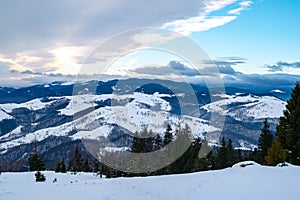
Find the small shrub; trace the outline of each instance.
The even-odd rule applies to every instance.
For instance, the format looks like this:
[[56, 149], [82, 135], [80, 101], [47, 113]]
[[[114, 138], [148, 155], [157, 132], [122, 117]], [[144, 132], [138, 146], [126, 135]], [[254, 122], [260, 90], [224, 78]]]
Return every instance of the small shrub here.
[[43, 174], [39, 171], [38, 170], [35, 174], [36, 182], [42, 182], [46, 181], [46, 179], [44, 175], [45, 174]]

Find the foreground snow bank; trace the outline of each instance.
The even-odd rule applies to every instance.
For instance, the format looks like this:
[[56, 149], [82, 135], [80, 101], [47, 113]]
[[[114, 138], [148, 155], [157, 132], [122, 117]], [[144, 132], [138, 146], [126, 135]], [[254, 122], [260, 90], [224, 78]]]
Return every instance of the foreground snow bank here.
[[[91, 174], [87, 173], [79, 173], [75, 175], [50, 172], [44, 172], [48, 181], [41, 183], [34, 182], [34, 173], [3, 173], [0, 176], [0, 200], [11, 200], [28, 199], [32, 200], [39, 199], [47, 200], [54, 199], [56, 200], [65, 199], [79, 200], [84, 199], [92, 200], [97, 199], [105, 200], [124, 199], [141, 199], [145, 200], [156, 199], [160, 199], [164, 200], [171, 199], [218, 199], [267, 200], [265, 199], [279, 200], [283, 199], [296, 200], [300, 200], [300, 194], [298, 191], [300, 176], [300, 167], [289, 165], [285, 167], [270, 167], [262, 166], [254, 162], [248, 161], [247, 162], [239, 163], [231, 168], [215, 171], [202, 172], [190, 174], [141, 178], [143, 177], [132, 178], [102, 179]], [[56, 178], [58, 182], [52, 182]]]

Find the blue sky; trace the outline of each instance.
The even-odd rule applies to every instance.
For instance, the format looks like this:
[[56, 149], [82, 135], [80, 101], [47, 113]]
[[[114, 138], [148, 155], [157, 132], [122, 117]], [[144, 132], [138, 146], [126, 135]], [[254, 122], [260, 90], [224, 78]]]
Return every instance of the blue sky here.
[[[85, 60], [100, 43], [122, 32], [138, 28], [151, 27], [163, 28], [183, 34], [191, 39], [201, 46], [218, 67], [229, 75], [236, 81], [240, 81], [240, 74], [257, 74], [263, 76], [267, 74], [281, 74], [300, 75], [300, 57], [299, 53], [300, 35], [299, 21], [300, 17], [300, 1], [296, 0], [283, 1], [267, 0], [173, 0], [156, 1], [130, 0], [113, 0], [109, 1], [85, 0], [62, 1], [56, 0], [43, 3], [37, 0], [30, 0], [22, 2], [15, 0], [1, 2], [0, 10], [0, 24], [1, 28], [0, 39], [1, 46], [0, 53], [0, 86], [21, 86], [61, 80], [73, 81]], [[157, 52], [153, 54], [146, 52], [138, 54], [129, 54], [127, 58], [115, 62], [123, 67], [119, 75], [126, 75], [126, 71], [132, 71], [138, 67], [164, 67], [169, 65], [171, 60], [178, 60], [178, 57], [164, 54], [159, 56]], [[113, 57], [115, 53], [108, 50], [97, 57], [96, 61], [99, 66], [104, 66], [107, 59]], [[127, 38], [137, 43], [133, 38]]]
[[[300, 11], [300, 1], [295, 0], [287, 1], [278, 1], [267, 0], [263, 1], [254, 2], [249, 9], [240, 14], [237, 19], [223, 26], [207, 31], [192, 34], [191, 37], [202, 45], [211, 57], [220, 57], [235, 56], [247, 59], [247, 63], [241, 66], [235, 67], [237, 70], [249, 73], [267, 73], [268, 68], [262, 68], [262, 66], [275, 64], [279, 61], [294, 62], [299, 61], [300, 27], [299, 28]], [[222, 10], [226, 12], [226, 8]], [[298, 72], [299, 74], [299, 70], [294, 70]]]

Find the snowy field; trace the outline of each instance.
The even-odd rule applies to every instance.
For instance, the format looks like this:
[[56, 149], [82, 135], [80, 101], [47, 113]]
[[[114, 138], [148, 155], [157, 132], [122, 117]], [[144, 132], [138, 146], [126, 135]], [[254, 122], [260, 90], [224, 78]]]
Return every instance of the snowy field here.
[[[3, 173], [0, 176], [0, 200], [33, 200], [37, 199], [46, 200], [59, 200], [64, 199], [79, 200], [107, 200], [134, 199], [153, 200], [160, 199], [164, 200], [173, 199], [198, 199], [263, 200], [280, 200], [284, 199], [293, 200], [300, 200], [299, 186], [300, 174], [300, 167], [291, 166], [285, 167], [267, 167], [256, 164], [242, 168], [240, 163], [230, 168], [222, 170], [196, 173], [191, 174], [151, 177], [125, 178], [107, 179], [96, 177], [90, 173], [79, 173], [75, 175], [50, 172], [44, 172], [47, 179], [45, 183], [36, 183], [34, 179], [34, 173]], [[53, 183], [54, 177], [58, 181]]]

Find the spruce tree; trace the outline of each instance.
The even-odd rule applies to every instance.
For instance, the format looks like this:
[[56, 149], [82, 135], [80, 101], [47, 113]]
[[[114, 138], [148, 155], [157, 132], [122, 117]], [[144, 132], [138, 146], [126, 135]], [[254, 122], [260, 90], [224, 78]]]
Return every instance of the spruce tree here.
[[55, 173], [61, 172], [61, 162], [59, 161], [56, 166], [55, 172], [57, 172]]
[[63, 173], [66, 173], [66, 167], [64, 157], [61, 162], [61, 166], [60, 170], [62, 170], [59, 172]]
[[167, 128], [164, 134], [164, 138], [163, 145], [165, 146], [170, 143], [173, 139], [173, 135], [171, 126], [172, 125], [168, 124]]
[[35, 153], [34, 153], [30, 155], [29, 156], [28, 162], [29, 166], [29, 171], [41, 171], [45, 169], [45, 166], [43, 158], [39, 154]]
[[33, 148], [33, 152], [30, 154], [28, 159], [29, 171], [40, 171], [45, 170], [45, 164], [43, 158], [38, 152], [37, 147], [37, 143], [38, 143], [36, 139], [32, 141]]
[[268, 149], [269, 149], [272, 144], [273, 138], [273, 136], [270, 130], [269, 129], [270, 126], [269, 125], [267, 119], [266, 120], [265, 118], [263, 127], [261, 131], [261, 134], [258, 141], [258, 158], [257, 162], [259, 162], [261, 164], [265, 164], [265, 160], [264, 158], [266, 157]]
[[216, 166], [219, 170], [220, 169], [228, 167], [227, 161], [228, 162], [227, 145], [226, 141], [224, 137], [222, 137], [221, 142], [221, 146], [218, 151], [216, 157]]
[[159, 150], [162, 146], [162, 139], [160, 135], [158, 134], [157, 134], [154, 139], [154, 145], [153, 150]]
[[267, 164], [273, 166], [274, 166], [280, 163], [285, 161], [286, 159], [286, 152], [282, 147], [280, 142], [278, 141], [280, 140], [275, 140], [272, 144], [270, 148], [268, 149], [267, 154], [265, 158]]
[[292, 92], [290, 100], [289, 99], [286, 106], [286, 110], [283, 112], [284, 116], [280, 118], [280, 121], [278, 126], [277, 127], [277, 137], [283, 149], [285, 149], [287, 154], [287, 160], [291, 163], [296, 164], [300, 164], [300, 153], [299, 148], [300, 142], [300, 83], [298, 82], [297, 82], [295, 87]]
[[43, 175], [45, 174], [43, 174], [39, 171], [38, 170], [35, 174], [36, 182], [42, 182], [46, 181], [46, 177]]
[[232, 166], [235, 162], [236, 161], [235, 152], [232, 142], [232, 141], [233, 140], [229, 139], [226, 145], [227, 155], [227, 160], [226, 167]]
[[135, 153], [137, 153], [141, 152], [141, 148], [142, 148], [140, 139], [138, 136], [137, 138], [138, 132], [135, 133], [136, 137], [133, 137], [131, 148], [131, 151]]

